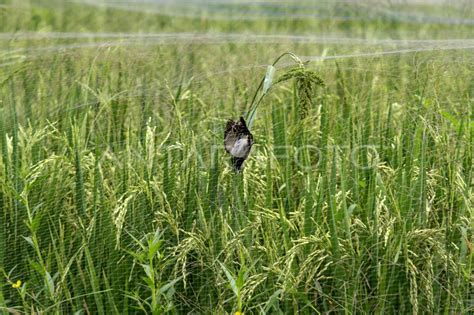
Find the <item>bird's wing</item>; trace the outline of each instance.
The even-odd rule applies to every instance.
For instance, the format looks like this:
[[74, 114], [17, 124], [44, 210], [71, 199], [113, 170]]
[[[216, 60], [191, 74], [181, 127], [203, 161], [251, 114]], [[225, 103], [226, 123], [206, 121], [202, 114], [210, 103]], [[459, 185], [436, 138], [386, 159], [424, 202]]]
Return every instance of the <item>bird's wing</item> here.
[[225, 134], [232, 130], [233, 128], [236, 124], [233, 120], [228, 120], [226, 124]]
[[225, 148], [228, 153], [231, 153], [232, 149], [234, 146], [236, 140], [236, 136], [231, 132], [227, 132], [225, 133], [224, 144]]

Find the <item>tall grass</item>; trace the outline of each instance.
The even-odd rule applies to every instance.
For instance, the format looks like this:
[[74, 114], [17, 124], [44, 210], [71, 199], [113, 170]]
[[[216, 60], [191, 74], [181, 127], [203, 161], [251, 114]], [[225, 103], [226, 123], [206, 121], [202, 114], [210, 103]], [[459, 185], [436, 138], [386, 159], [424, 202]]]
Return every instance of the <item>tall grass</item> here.
[[[319, 74], [327, 85], [308, 89], [297, 77], [273, 86], [261, 103], [252, 130], [256, 142], [242, 175], [232, 172], [222, 144], [225, 121], [246, 111], [266, 67], [247, 68], [249, 56], [258, 64], [268, 64], [288, 48], [304, 56], [322, 54], [323, 48], [289, 42], [255, 47], [232, 43], [212, 46], [180, 44], [154, 47], [141, 46], [87, 49], [40, 55], [1, 68], [0, 77], [0, 270], [4, 275], [0, 293], [0, 307], [3, 312], [117, 314], [140, 313], [306, 313], [468, 313], [474, 311], [471, 299], [472, 271], [473, 162], [472, 61], [471, 50], [449, 51], [309, 63], [304, 67]], [[63, 32], [81, 26], [97, 31], [101, 27], [120, 31], [124, 12], [112, 10], [93, 12], [81, 6], [77, 16], [90, 17], [89, 21], [66, 22], [62, 10], [34, 6], [29, 11], [15, 12], [19, 29], [31, 29], [36, 14], [44, 27]], [[290, 22], [254, 21], [252, 26], [239, 24], [240, 29], [281, 30]], [[175, 24], [163, 17], [150, 21], [150, 30], [161, 24], [172, 30], [202, 22], [193, 20]], [[58, 44], [47, 40], [2, 43], [2, 49]], [[360, 21], [336, 23], [335, 29], [361, 31]], [[227, 21], [197, 27], [228, 31]], [[394, 33], [417, 31], [412, 25], [395, 24]], [[336, 54], [365, 48], [327, 46]], [[467, 36], [467, 26], [460, 25], [445, 30]], [[8, 17], [1, 30], [15, 29], [14, 17]], [[422, 27], [442, 38], [437, 25]], [[314, 22], [301, 21], [293, 27], [304, 30]], [[278, 68], [276, 77], [287, 74], [288, 68]], [[386, 22], [371, 21], [367, 27], [374, 28]], [[12, 286], [19, 280], [23, 283], [17, 289]], [[151, 18], [135, 12], [136, 17]]]

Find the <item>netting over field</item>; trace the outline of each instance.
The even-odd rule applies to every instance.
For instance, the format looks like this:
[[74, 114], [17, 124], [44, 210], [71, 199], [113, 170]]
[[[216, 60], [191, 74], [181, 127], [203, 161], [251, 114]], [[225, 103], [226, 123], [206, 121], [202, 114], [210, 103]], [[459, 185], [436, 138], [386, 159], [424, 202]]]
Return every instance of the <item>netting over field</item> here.
[[[0, 1], [0, 124], [0, 310], [13, 313], [117, 314], [134, 313], [262, 314], [295, 313], [468, 313], [474, 311], [472, 296], [473, 141], [474, 9], [471, 1], [298, 1], [85, 1]], [[226, 121], [244, 116], [263, 94], [251, 131], [255, 143], [241, 173], [234, 172], [223, 144]], [[276, 63], [272, 81], [267, 67], [285, 52], [294, 52]], [[259, 85], [265, 77], [268, 93], [262, 94]]]

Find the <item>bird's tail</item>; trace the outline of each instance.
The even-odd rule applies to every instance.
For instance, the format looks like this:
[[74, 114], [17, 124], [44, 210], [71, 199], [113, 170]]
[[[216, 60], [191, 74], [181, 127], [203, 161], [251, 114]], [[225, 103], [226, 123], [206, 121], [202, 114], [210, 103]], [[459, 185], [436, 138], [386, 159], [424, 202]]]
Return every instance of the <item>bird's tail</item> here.
[[242, 168], [243, 164], [245, 160], [245, 158], [233, 157], [231, 159], [233, 167], [235, 172], [239, 172]]

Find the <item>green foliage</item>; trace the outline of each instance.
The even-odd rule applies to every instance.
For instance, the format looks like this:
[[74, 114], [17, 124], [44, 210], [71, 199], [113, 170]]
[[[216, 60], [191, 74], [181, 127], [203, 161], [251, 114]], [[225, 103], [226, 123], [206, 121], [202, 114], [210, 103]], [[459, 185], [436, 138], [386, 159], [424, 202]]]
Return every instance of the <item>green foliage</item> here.
[[[195, 19], [91, 7], [60, 1], [31, 1], [31, 6], [16, 7], [0, 6], [0, 31], [5, 32], [41, 30], [51, 35], [16, 34], [16, 39], [0, 40], [0, 177], [0, 313], [89, 314], [227, 314], [239, 311], [247, 314], [392, 313], [472, 313], [473, 207], [472, 49], [371, 56], [389, 47], [347, 42], [343, 45], [282, 41], [271, 43], [220, 42], [169, 40], [151, 36], [147, 39], [81, 37], [70, 32], [164, 32], [199, 31], [257, 33], [331, 31], [374, 38], [389, 33], [391, 38], [451, 39], [472, 36], [472, 26], [398, 23], [377, 20], [332, 21], [310, 19], [238, 21]], [[232, 173], [221, 140], [226, 119], [255, 113], [260, 112], [251, 129], [256, 141], [242, 174]], [[264, 86], [264, 66], [275, 60], [275, 78]], [[300, 56], [332, 56], [339, 61], [302, 62], [314, 58], [300, 57], [283, 51], [293, 51]]]

